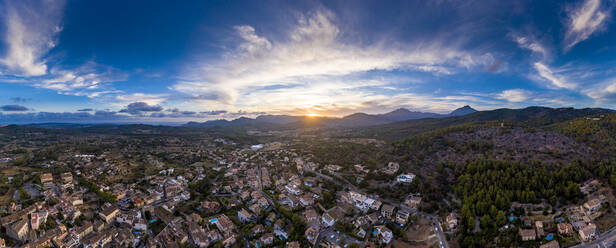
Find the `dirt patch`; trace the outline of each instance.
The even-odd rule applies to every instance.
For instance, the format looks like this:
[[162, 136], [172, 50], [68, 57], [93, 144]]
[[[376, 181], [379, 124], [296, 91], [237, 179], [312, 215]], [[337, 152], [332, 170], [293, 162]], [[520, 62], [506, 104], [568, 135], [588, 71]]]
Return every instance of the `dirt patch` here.
[[[404, 235], [404, 239], [409, 241], [405, 243], [406, 247], [429, 247], [438, 246], [438, 239], [435, 234], [433, 226], [429, 219], [424, 217], [418, 216], [417, 220], [410, 226], [409, 226]], [[404, 247], [403, 245], [399, 247]]]

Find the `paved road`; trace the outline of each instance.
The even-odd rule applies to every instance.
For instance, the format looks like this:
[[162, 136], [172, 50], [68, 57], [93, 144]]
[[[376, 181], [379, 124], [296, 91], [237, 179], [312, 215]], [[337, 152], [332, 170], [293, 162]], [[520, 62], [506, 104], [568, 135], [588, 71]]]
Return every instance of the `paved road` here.
[[594, 248], [598, 247], [605, 248], [609, 248], [614, 247], [614, 246], [613, 242], [616, 241], [616, 227], [614, 227], [609, 230], [599, 235], [599, 238], [593, 241], [587, 243], [583, 243], [572, 247], [576, 248]]
[[[444, 234], [440, 224], [438, 221], [438, 217], [431, 215], [427, 213], [418, 211], [414, 209], [408, 207], [398, 202], [394, 202], [387, 200], [378, 198], [378, 197], [371, 196], [371, 198], [375, 199], [388, 204], [395, 206], [408, 212], [412, 214], [413, 213], [424, 216], [430, 219], [434, 226], [436, 235], [439, 239], [440, 245], [441, 248], [449, 248], [447, 241], [445, 234]], [[338, 180], [335, 180], [331, 177], [326, 175], [320, 174], [322, 173], [316, 171], [312, 171], [320, 177], [326, 178], [339, 185], [343, 183]], [[365, 192], [351, 184], [342, 178], [342, 180], [346, 186], [355, 191], [360, 192], [366, 194]]]

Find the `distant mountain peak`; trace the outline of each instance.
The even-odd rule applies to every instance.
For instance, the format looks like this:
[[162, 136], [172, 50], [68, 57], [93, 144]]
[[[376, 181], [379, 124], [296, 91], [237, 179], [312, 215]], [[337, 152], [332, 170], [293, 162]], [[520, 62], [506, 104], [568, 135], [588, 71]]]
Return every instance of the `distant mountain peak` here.
[[469, 114], [473, 113], [478, 111], [477, 110], [468, 105], [466, 105], [460, 108], [456, 109], [449, 114], [451, 116], [460, 116]]

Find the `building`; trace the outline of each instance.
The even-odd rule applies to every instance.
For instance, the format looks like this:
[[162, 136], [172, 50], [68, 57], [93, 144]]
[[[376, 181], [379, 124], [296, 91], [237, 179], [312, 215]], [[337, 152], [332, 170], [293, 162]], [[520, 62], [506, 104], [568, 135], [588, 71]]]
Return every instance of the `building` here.
[[110, 206], [99, 213], [100, 217], [108, 223], [112, 222], [113, 220], [119, 212], [119, 209], [115, 206]]
[[319, 234], [319, 228], [315, 226], [310, 226], [305, 232], [305, 236], [308, 241], [313, 245], [315, 245], [315, 243]]
[[216, 218], [210, 219], [210, 221], [208, 222], [215, 224], [221, 233], [226, 236], [230, 234], [235, 229], [235, 225], [233, 223], [225, 214], [221, 214]]
[[260, 239], [261, 243], [264, 245], [269, 245], [273, 243], [274, 239], [274, 234], [272, 233], [265, 233]]
[[73, 186], [73, 177], [71, 173], [70, 172], [66, 172], [61, 174], [61, 178], [62, 186], [65, 188], [69, 188]]
[[395, 208], [396, 207], [388, 204], [384, 204], [381, 209], [381, 214], [384, 218], [391, 219], [392, 216], [394, 212]]
[[588, 241], [596, 237], [597, 233], [597, 228], [595, 224], [590, 224], [586, 226], [578, 231], [579, 234], [581, 239], [584, 241]]
[[24, 219], [21, 220], [15, 223], [6, 229], [6, 232], [8, 236], [14, 239], [21, 241], [26, 241], [29, 229], [28, 226], [28, 221]]
[[559, 244], [557, 240], [553, 240], [553, 241], [547, 243], [540, 246], [540, 248], [560, 248]]
[[456, 214], [453, 212], [451, 212], [446, 218], [446, 224], [449, 230], [452, 230], [456, 228], [458, 224], [458, 220]]
[[381, 226], [376, 226], [375, 225], [373, 234], [377, 236], [381, 242], [386, 244], [390, 243], [393, 237], [393, 232], [388, 228], [386, 226], [380, 225]]
[[410, 214], [406, 211], [400, 210], [396, 212], [396, 223], [400, 225], [400, 226], [404, 226], [406, 224]]
[[240, 221], [244, 222], [244, 223], [253, 221], [253, 215], [246, 210], [242, 208], [241, 210], [237, 212], [237, 216]]
[[599, 211], [601, 208], [601, 206], [604, 202], [605, 201], [601, 198], [593, 198], [583, 204], [583, 207], [588, 211], [593, 213]]
[[333, 207], [333, 208], [324, 213], [321, 218], [322, 220], [322, 224], [326, 226], [333, 226], [335, 223], [337, 221], [344, 217], [344, 214], [341, 209], [337, 207]]
[[402, 174], [397, 177], [397, 182], [406, 183], [411, 183], [415, 177], [415, 175], [413, 174]]
[[53, 175], [50, 173], [44, 173], [40, 175], [40, 180], [43, 185], [47, 188], [51, 188], [49, 187], [53, 186]]
[[561, 235], [569, 235], [573, 234], [573, 228], [571, 224], [567, 223], [558, 223], [557, 225], [558, 233]]
[[91, 222], [87, 221], [83, 223], [83, 225], [78, 228], [75, 232], [79, 239], [82, 239], [93, 231], [93, 226]]
[[543, 222], [540, 221], [536, 221], [535, 223], [536, 233], [538, 237], [540, 237], [544, 236]]
[[528, 241], [537, 239], [536, 238], [536, 234], [535, 229], [520, 229], [519, 231], [519, 235], [520, 235], [523, 241]]
[[399, 163], [393, 162], [389, 162], [386, 168], [384, 168], [384, 173], [388, 175], [394, 175], [399, 169]]

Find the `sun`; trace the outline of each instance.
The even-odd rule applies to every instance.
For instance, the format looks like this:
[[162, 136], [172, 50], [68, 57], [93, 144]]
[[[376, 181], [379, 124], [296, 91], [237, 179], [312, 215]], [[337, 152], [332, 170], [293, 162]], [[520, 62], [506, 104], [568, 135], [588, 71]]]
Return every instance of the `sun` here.
[[322, 115], [314, 113], [309, 113], [305, 115], [308, 117], [321, 117]]

